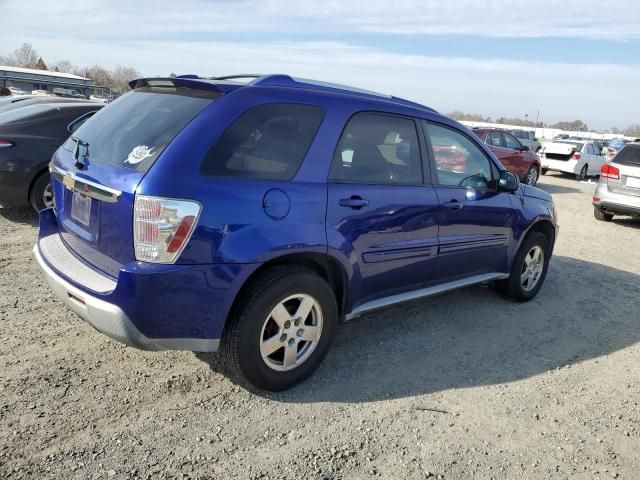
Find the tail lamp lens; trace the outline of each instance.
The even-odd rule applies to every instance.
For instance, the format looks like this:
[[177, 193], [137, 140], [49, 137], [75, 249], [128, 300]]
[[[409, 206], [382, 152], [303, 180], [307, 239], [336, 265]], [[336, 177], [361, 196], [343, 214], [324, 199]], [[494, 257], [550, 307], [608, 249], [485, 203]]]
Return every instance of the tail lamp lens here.
[[580, 160], [581, 156], [581, 154], [577, 152], [574, 152], [572, 158], [575, 160]]
[[201, 208], [199, 203], [193, 201], [170, 199], [137, 195], [135, 200], [134, 213], [134, 233], [135, 255], [138, 261], [157, 263], [174, 263], [188, 242], [197, 223]]
[[603, 178], [609, 178], [618, 180], [620, 177], [620, 173], [618, 168], [614, 166], [609, 164], [604, 164], [601, 169], [600, 176]]

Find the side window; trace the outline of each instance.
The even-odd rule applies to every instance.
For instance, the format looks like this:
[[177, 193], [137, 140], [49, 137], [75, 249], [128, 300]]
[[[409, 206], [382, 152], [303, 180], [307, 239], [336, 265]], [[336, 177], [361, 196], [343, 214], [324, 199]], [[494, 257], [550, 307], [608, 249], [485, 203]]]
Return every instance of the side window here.
[[288, 180], [294, 176], [303, 160], [324, 116], [324, 109], [318, 106], [298, 104], [263, 104], [252, 108], [241, 114], [222, 134], [203, 159], [200, 170], [202, 175], [257, 179]]
[[474, 188], [487, 188], [492, 178], [492, 164], [490, 160], [479, 147], [464, 135], [452, 129], [423, 121], [424, 128], [430, 139], [433, 150], [439, 185]]
[[503, 138], [504, 140], [505, 148], [512, 149], [516, 149], [520, 148], [521, 145], [519, 141], [511, 135], [507, 133], [502, 133]]
[[95, 111], [93, 112], [89, 112], [81, 116], [73, 121], [68, 125], [67, 129], [69, 133], [73, 133], [81, 127], [87, 120], [93, 116], [96, 112]]
[[487, 143], [490, 145], [497, 147], [504, 147], [502, 140], [502, 138], [499, 132], [498, 132], [493, 131], [488, 133], [487, 139]]
[[528, 139], [532, 141], [535, 141], [536, 139], [534, 132], [529, 131], [528, 134]]
[[421, 159], [415, 122], [409, 119], [382, 114], [360, 113], [350, 119], [343, 132], [334, 154], [330, 175], [330, 180], [338, 182], [372, 184], [418, 184], [423, 182]]

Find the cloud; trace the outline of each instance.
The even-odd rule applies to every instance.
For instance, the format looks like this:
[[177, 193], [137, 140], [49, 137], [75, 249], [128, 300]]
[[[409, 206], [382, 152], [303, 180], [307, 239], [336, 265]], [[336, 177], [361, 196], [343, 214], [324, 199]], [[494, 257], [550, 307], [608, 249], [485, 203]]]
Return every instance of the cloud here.
[[80, 1], [58, 0], [55, 8], [47, 9], [46, 15], [36, 14], [27, 4], [7, 1], [3, 4], [2, 25], [17, 34], [21, 29], [37, 30], [46, 35], [58, 34], [64, 26], [68, 35], [75, 35], [80, 38], [113, 33], [129, 38], [138, 36], [177, 33], [203, 34], [222, 33], [244, 33], [313, 34], [317, 35], [371, 33], [399, 35], [464, 35], [506, 38], [543, 38], [550, 37], [622, 40], [640, 39], [640, 3], [635, 0], [618, 0], [615, 5], [604, 5], [593, 0], [526, 0], [515, 2], [504, 0], [394, 0], [362, 0], [313, 2], [262, 0], [247, 0], [224, 2], [202, 0], [162, 1]]

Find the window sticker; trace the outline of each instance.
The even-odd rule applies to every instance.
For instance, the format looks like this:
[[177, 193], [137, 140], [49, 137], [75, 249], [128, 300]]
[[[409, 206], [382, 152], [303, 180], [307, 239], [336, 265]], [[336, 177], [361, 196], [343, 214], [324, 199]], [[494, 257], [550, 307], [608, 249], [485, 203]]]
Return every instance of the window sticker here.
[[129, 154], [127, 158], [123, 163], [128, 163], [134, 165], [139, 163], [153, 155], [153, 151], [155, 147], [150, 148], [145, 145], [141, 145], [135, 147]]

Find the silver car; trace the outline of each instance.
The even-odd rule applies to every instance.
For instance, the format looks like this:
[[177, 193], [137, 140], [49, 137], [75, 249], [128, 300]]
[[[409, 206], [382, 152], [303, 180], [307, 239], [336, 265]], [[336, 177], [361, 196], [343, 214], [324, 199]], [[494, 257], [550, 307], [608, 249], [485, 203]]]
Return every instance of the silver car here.
[[538, 153], [538, 151], [541, 147], [541, 143], [535, 136], [534, 132], [525, 130], [514, 129], [510, 132], [519, 139], [520, 143], [528, 147], [531, 152]]
[[611, 221], [614, 215], [624, 215], [640, 217], [640, 142], [626, 144], [617, 154], [611, 162], [603, 165], [600, 175], [600, 179], [593, 196], [594, 213], [596, 220]]

